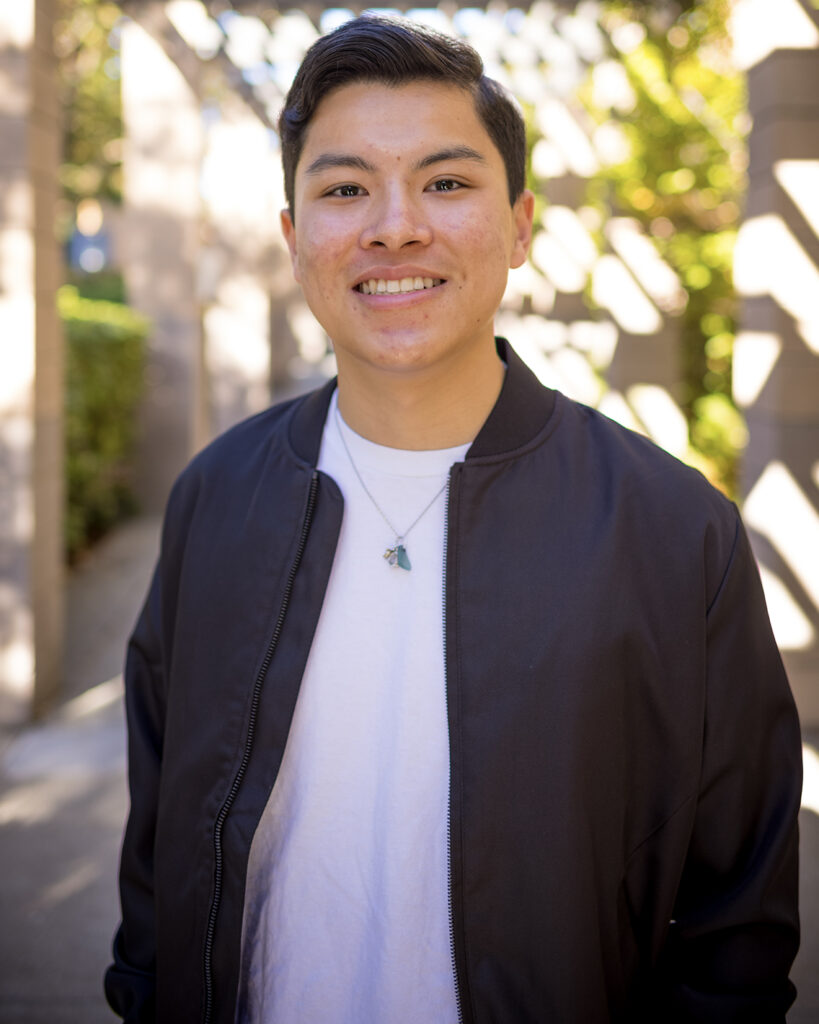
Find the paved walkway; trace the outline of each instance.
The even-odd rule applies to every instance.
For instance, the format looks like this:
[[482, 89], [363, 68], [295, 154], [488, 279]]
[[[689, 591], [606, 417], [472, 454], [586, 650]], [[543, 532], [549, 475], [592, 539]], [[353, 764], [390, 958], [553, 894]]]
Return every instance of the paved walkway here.
[[[159, 523], [154, 520], [136, 520], [106, 539], [71, 576], [68, 598], [69, 640], [66, 653], [66, 702], [47, 720], [13, 735], [0, 735], [0, 863], [3, 873], [0, 897], [0, 1016], [1, 1024], [115, 1024], [102, 996], [101, 980], [118, 916], [116, 870], [121, 831], [127, 806], [120, 668], [125, 641], [146, 590], [157, 547]], [[788, 1019], [790, 1024], [819, 1024], [819, 753], [818, 734], [806, 751], [806, 806], [802, 813], [802, 900], [805, 939], [793, 974], [801, 994]]]
[[4, 871], [0, 891], [0, 1019], [5, 1024], [114, 1024], [102, 994], [102, 975], [109, 959], [112, 935], [119, 916], [116, 877], [121, 832], [127, 807], [121, 669], [125, 641], [146, 591], [158, 544], [158, 520], [135, 520], [105, 540], [71, 576], [67, 596], [66, 703], [45, 721], [14, 736], [0, 737], [0, 862]]

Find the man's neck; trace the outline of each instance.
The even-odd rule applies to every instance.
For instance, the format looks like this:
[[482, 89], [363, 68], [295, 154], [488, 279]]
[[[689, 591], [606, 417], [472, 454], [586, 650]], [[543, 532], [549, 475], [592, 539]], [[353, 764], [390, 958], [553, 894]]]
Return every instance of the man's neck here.
[[380, 445], [407, 450], [432, 450], [453, 447], [471, 442], [478, 433], [498, 398], [504, 379], [505, 367], [493, 348], [490, 355], [467, 373], [460, 372], [442, 375], [438, 367], [434, 373], [391, 372], [339, 366], [338, 405], [345, 422], [359, 435]]

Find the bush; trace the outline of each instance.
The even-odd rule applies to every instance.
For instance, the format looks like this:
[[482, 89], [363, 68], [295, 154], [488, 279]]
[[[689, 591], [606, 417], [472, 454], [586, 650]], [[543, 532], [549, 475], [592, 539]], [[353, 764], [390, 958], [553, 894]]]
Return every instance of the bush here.
[[65, 437], [66, 441], [67, 495], [65, 538], [67, 556], [70, 561], [120, 520], [135, 511], [135, 502], [129, 483], [129, 458], [134, 441], [136, 408], [143, 387], [144, 345], [149, 326], [146, 320], [127, 307], [116, 303], [82, 298], [74, 286], [65, 286], [58, 292], [58, 306], [63, 325], [66, 347]]
[[126, 304], [125, 284], [122, 274], [117, 271], [105, 269], [94, 273], [90, 273], [72, 268], [67, 270], [67, 283], [75, 287], [80, 297], [96, 300], [101, 300], [121, 304]]

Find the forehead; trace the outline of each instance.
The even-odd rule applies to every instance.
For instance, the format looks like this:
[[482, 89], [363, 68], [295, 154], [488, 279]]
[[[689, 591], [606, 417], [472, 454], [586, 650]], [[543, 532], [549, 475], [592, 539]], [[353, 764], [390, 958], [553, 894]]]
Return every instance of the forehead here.
[[446, 82], [419, 80], [393, 86], [379, 82], [357, 81], [335, 88], [321, 100], [308, 126], [296, 174], [324, 151], [343, 150], [349, 152], [366, 150], [398, 157], [405, 152], [437, 149], [441, 141], [448, 144], [463, 142], [481, 150], [491, 161], [493, 152], [499, 161], [500, 156], [478, 116], [473, 95], [469, 90]]

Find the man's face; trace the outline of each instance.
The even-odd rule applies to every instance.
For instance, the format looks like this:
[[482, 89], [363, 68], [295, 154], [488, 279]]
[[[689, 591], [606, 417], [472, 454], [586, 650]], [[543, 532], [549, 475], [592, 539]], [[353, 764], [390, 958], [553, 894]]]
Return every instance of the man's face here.
[[528, 191], [510, 207], [504, 163], [477, 115], [471, 95], [457, 86], [420, 81], [394, 88], [366, 81], [340, 87], [322, 100], [310, 124], [295, 175], [295, 225], [286, 211], [281, 218], [295, 273], [311, 309], [334, 343], [340, 376], [375, 370], [410, 372], [468, 372], [470, 358], [493, 342], [493, 318], [504, 292], [509, 268], [522, 264], [530, 241], [533, 199]]

